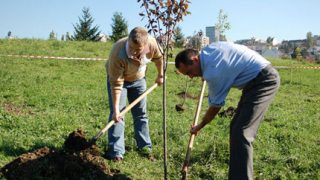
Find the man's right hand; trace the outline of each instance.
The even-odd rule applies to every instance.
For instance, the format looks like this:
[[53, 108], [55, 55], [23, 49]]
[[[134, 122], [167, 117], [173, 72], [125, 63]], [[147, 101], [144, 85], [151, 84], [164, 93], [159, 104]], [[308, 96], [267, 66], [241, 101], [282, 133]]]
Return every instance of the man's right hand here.
[[122, 116], [120, 116], [120, 112], [118, 111], [114, 111], [113, 115], [112, 116], [112, 120], [115, 120], [115, 123], [121, 122], [120, 121], [122, 118]]
[[197, 136], [200, 131], [202, 128], [199, 124], [195, 126], [193, 125], [191, 125], [190, 133], [193, 134], [195, 134]]

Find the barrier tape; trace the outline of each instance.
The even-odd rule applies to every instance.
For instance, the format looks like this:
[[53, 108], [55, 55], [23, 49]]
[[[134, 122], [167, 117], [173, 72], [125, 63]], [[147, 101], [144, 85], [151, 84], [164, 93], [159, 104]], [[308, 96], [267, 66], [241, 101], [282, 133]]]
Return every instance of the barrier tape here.
[[282, 66], [273, 66], [276, 68], [284, 68], [288, 69], [295, 68], [308, 69], [320, 69], [320, 67], [296, 67]]
[[[4, 55], [0, 54], [0, 56], [9, 57], [19, 57], [36, 58], [41, 58], [56, 59], [60, 59], [77, 60], [87, 60], [102, 61], [106, 61], [109, 59], [97, 58], [85, 58], [69, 57], [64, 57], [48, 56], [38, 56], [22, 55]], [[288, 69], [289, 67], [289, 69], [293, 68], [310, 69], [320, 69], [320, 67], [297, 67], [281, 66], [273, 66], [276, 68], [284, 68]], [[168, 64], [176, 64], [173, 62], [168, 62]]]
[[20, 57], [35, 58], [40, 58], [55, 59], [60, 59], [75, 60], [88, 60], [101, 61], [105, 61], [108, 59], [98, 58], [85, 58], [69, 57], [64, 57], [48, 56], [39, 56], [23, 55], [1, 55], [0, 53], [0, 56], [9, 57]]

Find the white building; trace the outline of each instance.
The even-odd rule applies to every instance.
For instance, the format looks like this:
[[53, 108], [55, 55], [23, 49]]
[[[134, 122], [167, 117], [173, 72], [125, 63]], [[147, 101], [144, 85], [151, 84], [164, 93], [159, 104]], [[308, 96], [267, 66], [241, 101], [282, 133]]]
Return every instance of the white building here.
[[216, 41], [219, 41], [220, 31], [215, 28], [217, 27], [213, 26], [208, 26], [210, 27], [206, 27], [206, 36], [209, 37], [209, 44], [210, 44]]

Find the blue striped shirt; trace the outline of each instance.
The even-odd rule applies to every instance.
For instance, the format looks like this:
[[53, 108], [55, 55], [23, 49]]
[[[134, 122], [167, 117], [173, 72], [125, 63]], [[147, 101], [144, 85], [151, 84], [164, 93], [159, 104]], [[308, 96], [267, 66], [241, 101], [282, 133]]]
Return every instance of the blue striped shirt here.
[[241, 89], [250, 81], [256, 77], [261, 70], [271, 63], [256, 52], [242, 45], [233, 44], [225, 42], [217, 42], [209, 45], [202, 50], [200, 54], [200, 59], [201, 67], [203, 78], [207, 81], [209, 90], [209, 96], [208, 101], [210, 106], [219, 107], [225, 105], [225, 99], [229, 92], [232, 87], [236, 88]]

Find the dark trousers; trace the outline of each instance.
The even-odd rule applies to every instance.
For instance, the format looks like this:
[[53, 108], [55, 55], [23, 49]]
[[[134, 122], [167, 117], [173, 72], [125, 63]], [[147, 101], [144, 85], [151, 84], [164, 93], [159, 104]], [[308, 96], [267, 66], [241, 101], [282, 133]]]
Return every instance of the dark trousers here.
[[257, 132], [265, 114], [270, 104], [277, 92], [279, 88], [280, 84], [280, 77], [276, 69], [269, 65], [261, 71], [256, 78], [247, 84], [243, 90], [241, 98], [238, 104], [237, 110], [235, 115], [232, 120], [230, 126], [230, 156], [229, 175], [229, 179], [236, 179], [240, 180], [253, 179], [253, 148], [252, 144], [255, 139]]

